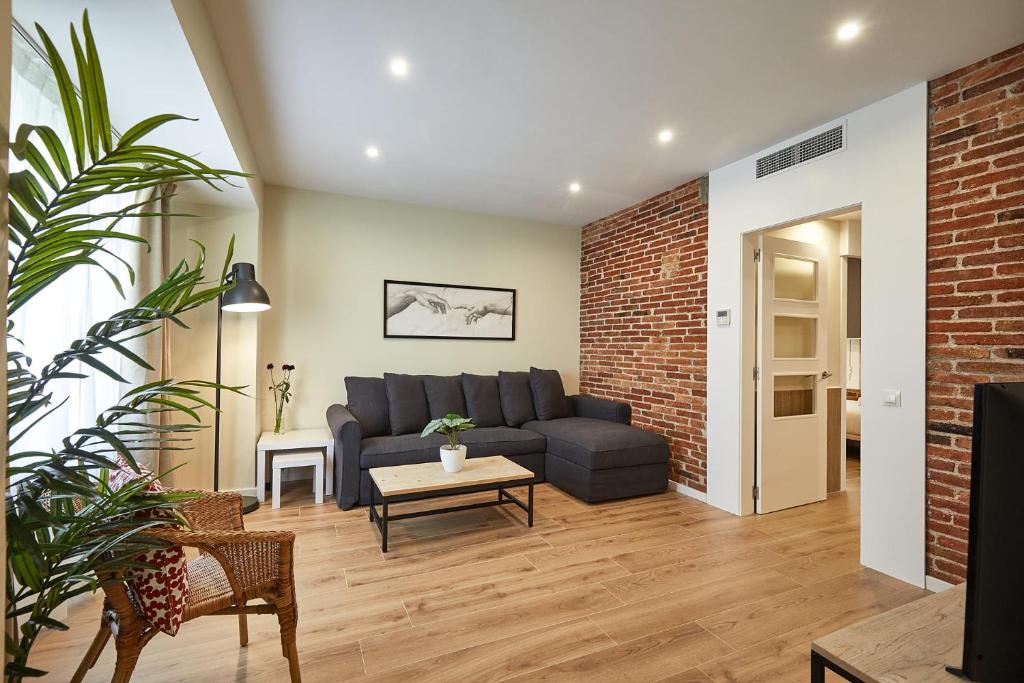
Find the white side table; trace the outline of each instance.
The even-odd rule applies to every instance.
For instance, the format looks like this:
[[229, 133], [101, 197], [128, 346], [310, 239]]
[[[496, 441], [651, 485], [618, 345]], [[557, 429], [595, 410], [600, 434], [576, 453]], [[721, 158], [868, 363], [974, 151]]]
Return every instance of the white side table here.
[[260, 502], [265, 501], [266, 473], [266, 458], [268, 452], [284, 451], [299, 449], [319, 448], [324, 450], [326, 467], [324, 482], [325, 495], [330, 496], [333, 490], [334, 450], [334, 440], [328, 427], [287, 431], [281, 434], [275, 434], [271, 432], [262, 432], [257, 444], [257, 497]]
[[272, 509], [280, 509], [280, 498], [282, 470], [289, 468], [314, 466], [314, 499], [316, 504], [323, 504], [324, 474], [324, 454], [318, 451], [293, 451], [281, 453], [275, 456], [272, 461], [273, 474], [272, 479]]

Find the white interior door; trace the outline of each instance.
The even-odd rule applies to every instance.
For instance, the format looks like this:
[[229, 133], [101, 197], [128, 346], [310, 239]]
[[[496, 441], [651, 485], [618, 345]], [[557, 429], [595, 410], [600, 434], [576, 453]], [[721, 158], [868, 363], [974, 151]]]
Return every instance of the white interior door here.
[[826, 430], [827, 329], [827, 265], [825, 249], [817, 245], [762, 236], [759, 265], [757, 405], [758, 424], [757, 429], [756, 512], [765, 513], [826, 499], [827, 453]]

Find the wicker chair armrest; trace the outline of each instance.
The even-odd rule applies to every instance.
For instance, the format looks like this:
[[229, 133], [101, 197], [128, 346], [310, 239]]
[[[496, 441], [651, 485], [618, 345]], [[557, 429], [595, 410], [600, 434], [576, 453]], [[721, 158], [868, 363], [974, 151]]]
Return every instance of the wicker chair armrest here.
[[193, 547], [214, 558], [224, 571], [239, 604], [258, 594], [272, 593], [279, 595], [291, 595], [294, 600], [293, 565], [295, 534], [289, 531], [185, 531], [165, 529], [156, 529], [151, 535], [176, 545]]
[[194, 547], [201, 549], [205, 546], [235, 545], [269, 543], [275, 543], [284, 544], [290, 547], [294, 545], [295, 533], [287, 531], [190, 531], [160, 528], [146, 531], [146, 535], [159, 538], [173, 544]]

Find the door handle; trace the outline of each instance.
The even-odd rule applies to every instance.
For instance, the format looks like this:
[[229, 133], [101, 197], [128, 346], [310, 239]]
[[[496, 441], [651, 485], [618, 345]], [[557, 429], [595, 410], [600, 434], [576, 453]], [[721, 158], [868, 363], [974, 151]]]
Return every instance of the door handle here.
[[821, 379], [824, 380], [829, 378], [834, 374], [829, 371], [826, 370], [821, 372]]

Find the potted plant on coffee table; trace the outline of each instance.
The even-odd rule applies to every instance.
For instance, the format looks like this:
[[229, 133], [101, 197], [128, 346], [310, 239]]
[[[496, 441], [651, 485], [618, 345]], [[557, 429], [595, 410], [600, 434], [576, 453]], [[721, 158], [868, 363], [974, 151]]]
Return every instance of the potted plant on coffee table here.
[[427, 424], [421, 433], [421, 437], [425, 437], [436, 432], [445, 435], [448, 439], [449, 443], [440, 447], [440, 455], [443, 468], [447, 472], [453, 473], [461, 471], [465, 462], [467, 447], [458, 443], [458, 433], [476, 427], [470, 420], [454, 413], [450, 413], [442, 418], [434, 419]]

